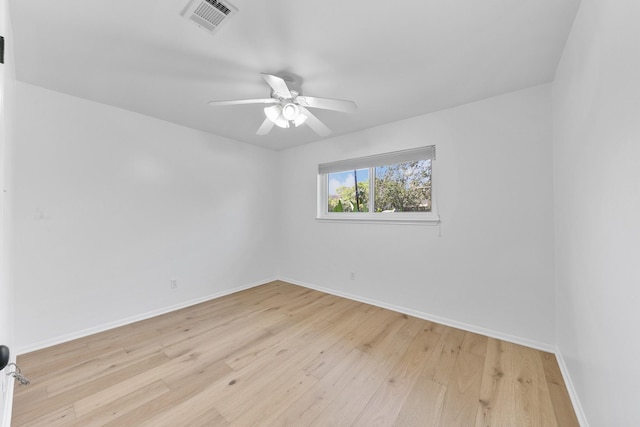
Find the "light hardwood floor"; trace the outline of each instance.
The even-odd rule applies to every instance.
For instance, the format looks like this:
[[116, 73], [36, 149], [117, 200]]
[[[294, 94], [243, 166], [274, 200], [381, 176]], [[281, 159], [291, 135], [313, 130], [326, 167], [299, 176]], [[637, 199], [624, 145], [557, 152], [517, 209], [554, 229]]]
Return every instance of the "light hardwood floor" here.
[[150, 319], [17, 357], [23, 372], [33, 383], [29, 386], [15, 385], [12, 426], [249, 426], [260, 425], [287, 426], [552, 426], [569, 427], [578, 425], [554, 355], [281, 282], [275, 282]]

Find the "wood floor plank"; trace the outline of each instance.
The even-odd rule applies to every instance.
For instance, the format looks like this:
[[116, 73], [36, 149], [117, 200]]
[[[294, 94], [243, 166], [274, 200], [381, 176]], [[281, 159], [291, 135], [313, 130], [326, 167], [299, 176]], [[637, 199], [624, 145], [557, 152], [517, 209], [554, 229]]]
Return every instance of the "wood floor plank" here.
[[76, 415], [81, 416], [85, 413], [96, 409], [115, 397], [120, 398], [122, 394], [132, 389], [144, 387], [159, 380], [171, 381], [171, 375], [186, 375], [194, 370], [198, 370], [201, 366], [213, 363], [224, 356], [230, 347], [241, 345], [247, 339], [253, 339], [269, 333], [256, 329], [248, 325], [243, 328], [237, 330], [224, 336], [224, 342], [214, 342], [210, 340], [203, 340], [186, 352], [173, 358], [169, 358], [162, 364], [150, 369], [146, 369], [135, 375], [128, 377], [125, 384], [119, 383], [94, 393], [89, 396], [79, 399], [75, 404]]
[[[241, 426], [250, 426], [259, 425], [263, 423], [268, 419], [276, 417], [283, 413], [295, 398], [297, 396], [304, 393], [313, 387], [319, 380], [300, 370], [294, 375], [290, 375], [278, 382], [272, 382], [267, 389], [263, 389], [253, 394], [252, 403], [244, 407], [242, 412], [232, 418], [233, 424]], [[270, 396], [269, 400], [260, 398], [267, 392]]]
[[443, 425], [440, 422], [442, 416], [445, 396], [447, 388], [431, 379], [431, 374], [427, 371], [423, 370], [406, 398], [398, 415], [392, 425], [399, 427], [415, 426], [428, 427], [438, 427]]
[[111, 401], [104, 405], [98, 410], [91, 411], [87, 413], [82, 417], [77, 417], [73, 423], [67, 424], [71, 427], [97, 427], [105, 425], [109, 421], [116, 419], [133, 410], [170, 392], [170, 390], [163, 381], [159, 380], [149, 385], [135, 390], [130, 394]]
[[[240, 400], [236, 396], [257, 396], [268, 394], [275, 397], [281, 384], [287, 384], [291, 385], [296, 382], [307, 384], [314, 382], [314, 378], [304, 371], [304, 367], [313, 359], [315, 354], [332, 345], [340, 336], [335, 334], [332, 328], [326, 326], [322, 328], [310, 329], [307, 334], [300, 335], [294, 340], [284, 340], [248, 365], [229, 375], [229, 383], [221, 385], [220, 393], [223, 397], [215, 402], [216, 408], [229, 420], [233, 420], [246, 410], [252, 399]], [[294, 380], [287, 383], [282, 383], [281, 378], [285, 380], [293, 376]]]
[[406, 398], [413, 388], [430, 355], [434, 350], [440, 338], [439, 334], [431, 332], [428, 328], [424, 328], [419, 332], [403, 356], [390, 373], [387, 380], [380, 385], [371, 399], [355, 421], [354, 426], [383, 426], [392, 425], [402, 407]]
[[484, 364], [484, 358], [475, 354], [464, 351], [460, 351], [457, 358], [451, 380], [448, 385], [444, 401], [443, 414], [440, 422], [446, 426], [471, 426], [475, 424], [478, 408], [477, 404], [479, 399], [482, 376], [482, 372]]
[[434, 351], [430, 356], [425, 368], [431, 379], [445, 386], [449, 384], [456, 360], [459, 353], [465, 336], [465, 332], [461, 330], [452, 328], [447, 328], [444, 332]]
[[53, 368], [59, 369], [67, 365], [69, 361], [73, 362], [77, 354], [86, 354], [87, 343], [81, 340], [74, 340], [44, 349], [39, 351], [26, 353], [20, 355], [20, 359], [21, 365], [29, 368], [31, 374], [40, 376], [44, 373], [49, 371]]
[[[182, 426], [189, 426], [195, 424], [214, 426], [224, 426], [229, 424], [225, 418], [219, 414], [217, 410], [209, 404], [212, 395], [208, 389], [204, 389], [201, 393], [194, 395], [190, 398], [172, 406], [170, 410], [155, 414], [147, 414], [145, 419], [141, 420], [135, 427]], [[115, 426], [127, 424], [114, 423]]]
[[466, 352], [475, 354], [479, 356], [484, 357], [487, 350], [487, 346], [488, 338], [489, 337], [470, 332], [466, 332], [461, 346], [461, 350]]
[[[116, 387], [120, 384], [125, 384], [129, 377], [164, 364], [171, 360], [163, 353], [159, 353], [137, 363], [127, 366], [108, 375], [97, 378], [87, 377], [87, 381], [81, 385], [77, 385], [54, 396], [49, 396], [38, 394], [30, 395], [28, 391], [30, 386], [22, 389], [24, 395], [20, 394], [15, 395], [12, 416], [12, 425], [19, 425], [44, 413], [53, 412], [62, 407], [73, 405], [80, 400], [109, 387]], [[31, 377], [32, 381], [39, 382], [38, 377]], [[49, 377], [49, 381], [56, 381]]]
[[[243, 348], [247, 342], [251, 342], [262, 337], [269, 337], [273, 334], [263, 328], [257, 327], [251, 322], [236, 323], [234, 327], [214, 328], [189, 337], [179, 343], [173, 343], [165, 345], [163, 340], [162, 351], [173, 359], [184, 355], [190, 353], [198, 355], [210, 352], [215, 352], [216, 356], [225, 357], [241, 348]], [[266, 317], [272, 314], [265, 314]]]
[[560, 369], [555, 356], [550, 353], [542, 353], [542, 360], [544, 368], [545, 376], [549, 390], [554, 412], [559, 426], [564, 427], [579, 427], [579, 423], [573, 409], [570, 397], [562, 376]]
[[24, 374], [32, 380], [32, 386], [15, 385], [12, 426], [236, 426], [259, 425], [286, 426], [339, 426], [343, 425], [420, 426], [573, 426], [577, 424], [557, 363], [552, 355], [402, 314], [283, 282], [277, 281], [176, 311], [17, 357]]
[[130, 394], [131, 391], [146, 387], [162, 379], [166, 372], [170, 372], [174, 370], [179, 370], [192, 363], [193, 358], [188, 355], [175, 359], [168, 359], [166, 362], [151, 369], [145, 370], [137, 374], [127, 378], [122, 382], [114, 384], [108, 387], [76, 400], [74, 404], [74, 408], [77, 416], [82, 417], [97, 410], [101, 410], [104, 406], [117, 399], [123, 398]]
[[44, 350], [41, 356], [42, 361], [38, 362], [39, 359], [33, 359], [30, 357], [26, 357], [24, 363], [21, 357], [21, 368], [29, 370], [30, 374], [35, 377], [45, 378], [52, 375], [57, 371], [69, 369], [109, 352], [119, 351], [120, 349], [115, 347], [103, 348], [89, 348], [85, 342], [82, 346], [76, 347], [77, 346], [68, 347], [62, 344], [59, 349], [55, 349], [51, 351]]
[[482, 381], [479, 399], [479, 405], [476, 420], [475, 427], [508, 427], [516, 425], [515, 408], [515, 385], [516, 377], [513, 369], [514, 359], [514, 345], [489, 337], [487, 344], [487, 350], [482, 375]]
[[[361, 343], [369, 341], [374, 335], [378, 334], [378, 330], [382, 328], [394, 319], [398, 318], [397, 313], [381, 310], [366, 312], [362, 310], [358, 310], [354, 312], [352, 317], [338, 325], [334, 329], [342, 338], [334, 343], [330, 348], [320, 350], [305, 368], [305, 371], [318, 378], [323, 378], [339, 361], [343, 357], [348, 354]], [[367, 328], [360, 327], [366, 323]]]
[[294, 398], [290, 405], [283, 412], [272, 419], [265, 419], [265, 425], [292, 426], [304, 426], [309, 425], [330, 405], [334, 398], [346, 388], [354, 377], [367, 368], [370, 356], [354, 348], [351, 352], [340, 359], [326, 375], [320, 378], [314, 387]]
[[518, 361], [514, 366], [514, 372], [516, 376], [515, 391], [516, 401], [516, 421], [517, 425], [526, 426], [546, 426], [553, 427], [558, 425], [555, 416], [541, 358], [541, 352], [515, 344], [514, 359]]
[[237, 313], [232, 316], [222, 319], [218, 323], [213, 323], [202, 329], [195, 329], [188, 328], [171, 335], [164, 336], [159, 340], [165, 352], [171, 357], [173, 357], [184, 353], [184, 349], [189, 349], [201, 345], [205, 342], [215, 342], [219, 340], [228, 340], [228, 335], [236, 334], [238, 330], [242, 329], [256, 331], [262, 328], [256, 324], [255, 319], [260, 318], [263, 325], [277, 322], [284, 318], [282, 314], [275, 311], [270, 311], [262, 307], [257, 307], [246, 311]]
[[331, 323], [333, 319], [340, 320], [344, 323], [348, 323], [350, 318], [358, 313], [352, 311], [353, 305], [350, 301], [345, 300], [344, 303], [337, 304], [331, 312], [323, 315], [318, 312], [316, 316], [311, 316], [303, 321], [299, 322], [287, 323], [287, 328], [282, 328], [282, 325], [276, 328], [278, 332], [272, 328], [268, 328], [269, 332], [274, 335], [272, 339], [259, 343], [259, 346], [245, 348], [243, 351], [237, 351], [230, 354], [226, 359], [228, 365], [237, 370], [241, 369], [250, 364], [254, 363], [262, 357], [270, 355], [282, 350], [283, 345], [301, 340], [312, 338], [314, 334], [319, 334], [324, 330], [333, 329]]
[[381, 383], [387, 380], [390, 371], [398, 362], [422, 327], [425, 322], [414, 318], [402, 317], [393, 322], [390, 326], [384, 329], [387, 334], [383, 337], [376, 335], [374, 339], [357, 348], [370, 356], [370, 362], [365, 366], [360, 375], [352, 375], [348, 385], [340, 392], [336, 393], [333, 400], [311, 425], [316, 426], [350, 426], [368, 403]]
[[290, 310], [286, 319], [273, 325], [269, 326], [268, 330], [273, 333], [277, 334], [283, 331], [290, 333], [297, 330], [307, 328], [319, 323], [332, 323], [339, 322], [344, 314], [352, 312], [361, 304], [353, 301], [331, 296], [331, 298], [313, 301], [305, 310]]
[[55, 382], [49, 383], [45, 383], [48, 396], [52, 397], [79, 386], [86, 382], [87, 376], [98, 379], [144, 360], [156, 354], [161, 353], [161, 346], [156, 344], [140, 347], [136, 350], [128, 351], [121, 347], [118, 351], [111, 352], [101, 355], [82, 364], [69, 369], [63, 372], [59, 371], [53, 374], [57, 377]]
[[[214, 383], [232, 371], [224, 362], [219, 361], [192, 372], [176, 371], [163, 380], [172, 391], [144, 404], [112, 421], [105, 423], [105, 427], [138, 426], [152, 418], [159, 422], [171, 418], [179, 405], [184, 404], [205, 391]], [[208, 396], [204, 396], [202, 404], [208, 407], [209, 403], [205, 400]]]
[[[18, 425], [27, 426], [45, 426], [60, 427], [67, 426], [75, 420], [75, 415], [72, 404], [67, 406], [62, 407], [50, 413], [45, 413], [37, 418]], [[13, 423], [11, 424], [15, 425], [17, 424]]]

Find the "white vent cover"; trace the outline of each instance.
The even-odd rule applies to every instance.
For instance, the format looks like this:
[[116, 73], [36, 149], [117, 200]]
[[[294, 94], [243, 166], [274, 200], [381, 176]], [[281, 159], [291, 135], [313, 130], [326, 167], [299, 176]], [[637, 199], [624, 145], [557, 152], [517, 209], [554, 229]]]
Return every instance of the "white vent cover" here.
[[197, 24], [199, 26], [213, 33], [232, 17], [239, 10], [226, 1], [224, 2], [216, 0], [190, 0], [181, 13], [181, 15]]

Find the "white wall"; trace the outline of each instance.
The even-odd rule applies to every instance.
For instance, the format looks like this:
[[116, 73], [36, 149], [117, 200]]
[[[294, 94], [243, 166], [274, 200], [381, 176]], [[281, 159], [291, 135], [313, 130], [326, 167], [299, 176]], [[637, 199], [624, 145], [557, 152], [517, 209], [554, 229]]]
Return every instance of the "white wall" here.
[[[280, 274], [285, 279], [450, 320], [470, 325], [479, 330], [513, 338], [542, 348], [554, 348], [553, 216], [551, 94], [548, 84], [470, 104], [283, 151], [281, 159], [281, 213], [282, 254]], [[442, 222], [441, 238], [437, 227], [432, 226], [326, 223], [316, 221], [316, 184], [318, 163], [433, 144], [437, 147], [434, 178]], [[350, 280], [351, 271], [356, 272], [356, 280]]]
[[640, 399], [640, 343], [639, 339], [640, 307], [640, 24], [640, 3], [636, 0], [583, 0], [559, 67], [553, 89], [555, 186], [558, 345], [581, 404], [591, 426], [640, 426], [640, 412], [636, 409]]
[[[19, 352], [43, 346], [140, 316], [249, 285], [272, 280], [276, 275], [275, 201], [272, 195], [277, 173], [275, 152], [214, 136], [141, 115], [54, 92], [19, 82], [14, 117], [14, 185], [16, 194], [13, 209], [16, 242], [14, 254], [16, 343]], [[170, 279], [178, 280], [178, 289], [170, 290]]]

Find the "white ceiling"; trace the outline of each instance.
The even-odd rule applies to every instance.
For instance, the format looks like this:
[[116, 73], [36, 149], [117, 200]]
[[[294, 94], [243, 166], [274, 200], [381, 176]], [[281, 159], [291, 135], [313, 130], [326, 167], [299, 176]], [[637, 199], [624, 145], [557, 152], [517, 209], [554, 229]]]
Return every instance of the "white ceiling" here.
[[353, 114], [319, 110], [313, 111], [333, 132], [332, 137], [551, 81], [580, 1], [574, 0], [407, 0], [399, 2], [372, 0], [272, 0], [268, 1], [230, 0], [240, 11], [213, 35], [179, 15], [188, 0], [10, 0], [17, 79], [68, 94], [92, 100], [271, 149], [282, 149], [322, 139], [305, 126], [288, 129], [274, 128], [267, 137], [254, 134], [264, 119], [263, 105], [208, 107], [207, 101], [267, 97], [271, 93], [259, 73], [289, 72], [301, 77], [304, 95], [354, 100], [360, 109]]

